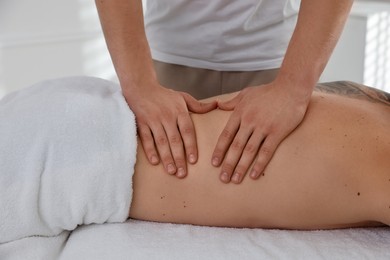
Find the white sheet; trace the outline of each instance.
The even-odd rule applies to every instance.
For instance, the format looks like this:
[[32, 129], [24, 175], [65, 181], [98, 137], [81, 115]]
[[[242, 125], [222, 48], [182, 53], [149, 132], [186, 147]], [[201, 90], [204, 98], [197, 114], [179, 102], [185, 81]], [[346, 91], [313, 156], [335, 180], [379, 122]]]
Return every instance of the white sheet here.
[[204, 259], [247, 259], [326, 259], [339, 260], [352, 259], [356, 260], [363, 259], [390, 260], [390, 228], [375, 228], [349, 229], [326, 231], [295, 231], [247, 229], [215, 228], [173, 224], [166, 224], [129, 220], [125, 223], [93, 225], [79, 227], [69, 235], [65, 232], [58, 236], [45, 238], [41, 237], [31, 237], [0, 245], [0, 259], [23, 260], [41, 260], [50, 259], [73, 260], [134, 259], [138, 260], [161, 259], [184, 259], [189, 260]]
[[[86, 223], [93, 222], [101, 223], [105, 221], [120, 221], [125, 219], [126, 211], [122, 208], [119, 213], [115, 210], [122, 202], [129, 203], [129, 197], [121, 196], [112, 200], [99, 197], [86, 212], [95, 212], [86, 220], [77, 215], [62, 215], [54, 210], [63, 210], [62, 204], [54, 205], [50, 204], [50, 212], [59, 219], [54, 219], [50, 216], [43, 219], [38, 217], [37, 230], [42, 230], [37, 233], [32, 229], [27, 229], [19, 222], [26, 216], [14, 214], [15, 220], [4, 215], [19, 207], [12, 204], [1, 206], [0, 236], [4, 242], [13, 237], [13, 241], [0, 243], [0, 259], [113, 259], [271, 259], [390, 259], [390, 228], [349, 229], [328, 231], [292, 231], [249, 229], [216, 228], [185, 225], [166, 224], [129, 220], [124, 223], [112, 224], [107, 223], [86, 225], [77, 227], [73, 232], [63, 230], [80, 222]], [[124, 99], [119, 94], [119, 88], [114, 84], [104, 81], [90, 78], [73, 78], [56, 81], [57, 86], [72, 83], [72, 93], [70, 101], [75, 101], [75, 97], [80, 97], [80, 92], [86, 95], [94, 90], [99, 92], [108, 87], [110, 93], [116, 95], [116, 104], [125, 109], [126, 105]], [[87, 196], [80, 188], [79, 193], [81, 201], [76, 200], [76, 205], [81, 205], [83, 199], [94, 200], [93, 196]], [[0, 191], [1, 201], [8, 193], [3, 191], [10, 187], [3, 183]], [[111, 207], [97, 203], [97, 201], [117, 201]], [[119, 183], [109, 185], [126, 185], [126, 178], [119, 178]], [[12, 150], [2, 147], [3, 157]], [[81, 131], [79, 123], [69, 128]], [[13, 228], [8, 227], [4, 219], [13, 224]], [[103, 179], [97, 179], [96, 185], [101, 185]], [[37, 97], [42, 102], [54, 101]], [[90, 138], [88, 134], [77, 138]], [[78, 113], [74, 113], [70, 118], [77, 117]], [[110, 218], [111, 213], [119, 217]], [[109, 182], [117, 178], [105, 179]], [[37, 205], [24, 205], [29, 208]], [[75, 102], [81, 104], [84, 99]], [[107, 112], [103, 108], [100, 113]], [[105, 171], [99, 171], [103, 176]], [[34, 191], [30, 197], [35, 197]], [[103, 102], [104, 98], [96, 103]], [[81, 152], [78, 156], [84, 156]]]
[[216, 228], [187, 225], [165, 224], [130, 220], [122, 224], [106, 224], [81, 227], [72, 233], [61, 255], [61, 259], [181, 259], [297, 259], [390, 259], [390, 228], [382, 228], [350, 229], [327, 231], [293, 231], [250, 229]]

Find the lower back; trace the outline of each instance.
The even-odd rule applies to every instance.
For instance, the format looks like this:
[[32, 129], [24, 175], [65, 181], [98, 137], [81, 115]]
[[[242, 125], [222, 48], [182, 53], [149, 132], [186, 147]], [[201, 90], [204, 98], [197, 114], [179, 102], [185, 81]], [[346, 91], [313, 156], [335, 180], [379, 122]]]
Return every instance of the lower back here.
[[294, 228], [325, 228], [351, 226], [342, 223], [356, 223], [377, 219], [369, 214], [372, 203], [378, 196], [378, 191], [373, 191], [368, 184], [380, 181], [390, 167], [386, 159], [381, 157], [389, 146], [390, 141], [387, 133], [390, 131], [390, 122], [381, 119], [383, 111], [374, 104], [363, 104], [359, 101], [327, 94], [314, 94], [305, 118], [301, 125], [281, 143], [261, 178], [257, 180], [253, 180], [246, 176], [241, 184], [223, 184], [218, 177], [221, 169], [211, 166], [211, 156], [217, 140], [231, 113], [226, 111], [216, 110], [204, 115], [191, 115], [196, 129], [199, 157], [197, 164], [188, 166], [188, 176], [183, 180], [166, 174], [161, 164], [157, 166], [150, 165], [146, 159], [141, 146], [139, 146], [136, 169], [134, 177], [134, 195], [130, 216], [134, 218], [163, 222], [183, 223], [214, 226]]

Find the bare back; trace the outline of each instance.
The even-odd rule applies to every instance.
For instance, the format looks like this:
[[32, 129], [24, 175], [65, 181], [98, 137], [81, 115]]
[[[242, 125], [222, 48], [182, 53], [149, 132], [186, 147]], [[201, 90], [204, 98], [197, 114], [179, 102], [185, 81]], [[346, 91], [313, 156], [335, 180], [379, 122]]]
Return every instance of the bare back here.
[[188, 166], [188, 176], [182, 180], [165, 174], [162, 165], [151, 166], [146, 159], [141, 144], [138, 148], [136, 171], [133, 180], [134, 195], [129, 217], [154, 221], [216, 226], [310, 229], [315, 228], [331, 228], [370, 225], [380, 222], [390, 221], [390, 98], [388, 94], [377, 91], [349, 82], [339, 82], [319, 85], [313, 95], [305, 117], [299, 127], [282, 142], [260, 179], [253, 180], [246, 176], [241, 184], [223, 184], [218, 177], [220, 169], [213, 167], [210, 162], [212, 153], [218, 138], [230, 115], [230, 112], [216, 110], [204, 115], [192, 115], [198, 141], [199, 157], [197, 164]]

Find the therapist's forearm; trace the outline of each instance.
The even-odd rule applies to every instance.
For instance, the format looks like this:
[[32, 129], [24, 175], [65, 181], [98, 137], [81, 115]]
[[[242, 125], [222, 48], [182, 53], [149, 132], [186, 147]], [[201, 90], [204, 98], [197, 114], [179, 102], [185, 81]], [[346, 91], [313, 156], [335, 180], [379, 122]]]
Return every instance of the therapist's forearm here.
[[102, 27], [111, 57], [122, 87], [134, 90], [139, 86], [146, 87], [154, 84], [146, 84], [157, 81], [153, 65], [151, 55], [144, 28], [142, 5], [142, 0], [96, 0], [96, 4], [98, 11]]
[[296, 96], [305, 100], [308, 100], [328, 61], [340, 36], [351, 8], [353, 0], [302, 0], [297, 24], [288, 48], [277, 79], [284, 83], [283, 85], [294, 86], [294, 91], [297, 91]]

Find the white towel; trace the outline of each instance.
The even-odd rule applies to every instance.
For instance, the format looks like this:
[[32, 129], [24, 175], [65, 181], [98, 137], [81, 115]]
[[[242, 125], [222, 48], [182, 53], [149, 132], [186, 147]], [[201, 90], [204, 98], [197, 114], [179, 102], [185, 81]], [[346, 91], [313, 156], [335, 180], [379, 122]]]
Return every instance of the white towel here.
[[112, 82], [88, 77], [73, 77], [46, 81], [13, 93], [0, 100], [0, 243], [7, 242], [29, 236], [55, 236], [66, 230], [72, 230], [82, 224], [113, 222], [124, 222], [127, 218], [132, 196], [132, 175], [135, 162], [137, 145], [135, 119], [121, 93], [120, 87]]

